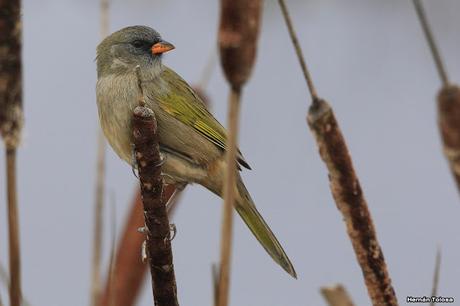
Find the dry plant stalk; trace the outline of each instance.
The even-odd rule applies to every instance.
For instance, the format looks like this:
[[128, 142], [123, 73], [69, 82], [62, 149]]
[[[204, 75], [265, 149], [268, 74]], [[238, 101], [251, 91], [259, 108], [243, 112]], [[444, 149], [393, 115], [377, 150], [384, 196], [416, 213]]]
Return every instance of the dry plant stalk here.
[[329, 306], [354, 306], [354, 304], [345, 288], [340, 284], [337, 285], [332, 287], [321, 287], [320, 291], [324, 298], [327, 302]]
[[[431, 294], [432, 298], [433, 296], [437, 296], [438, 292], [439, 280], [440, 271], [441, 263], [441, 250], [438, 248], [436, 255], [435, 266], [433, 278], [432, 289]], [[431, 303], [430, 301], [430, 306], [434, 306], [435, 304], [435, 302], [433, 300]]]
[[459, 191], [460, 191], [460, 87], [450, 84], [442, 59], [433, 35], [423, 6], [421, 0], [413, 0], [417, 15], [419, 19], [435, 63], [438, 73], [443, 85], [438, 94], [437, 100], [438, 116], [438, 123], [443, 143], [443, 151], [448, 161]]
[[233, 208], [235, 200], [236, 170], [236, 159], [238, 132], [238, 124], [241, 92], [244, 84], [250, 76], [255, 59], [262, 4], [260, 0], [249, 1], [241, 0], [221, 0], [221, 9], [218, 39], [220, 50], [221, 63], [227, 80], [231, 88], [228, 115], [228, 135], [226, 155], [227, 172], [223, 190], [224, 200], [224, 205], [222, 221], [222, 228], [219, 281], [218, 300], [218, 306], [226, 306], [228, 303], [232, 237], [233, 215]]
[[161, 165], [162, 161], [159, 149], [159, 138], [157, 134], [157, 124], [153, 111], [143, 106], [139, 106], [135, 108], [132, 122], [133, 130], [133, 140], [135, 149], [135, 153], [139, 174], [146, 230], [146, 249], [151, 272], [153, 293], [155, 305], [162, 306], [178, 306], [176, 283], [175, 278], [171, 246], [170, 225], [165, 204], [162, 200], [163, 186], [163, 179], [161, 175]]
[[[105, 289], [98, 305], [101, 306], [109, 306], [110, 299], [112, 299], [114, 306], [134, 306], [142, 288], [142, 285], [146, 275], [148, 266], [141, 259], [141, 250], [145, 237], [137, 230], [145, 225], [144, 221], [141, 196], [139, 191], [136, 191], [135, 196], [130, 206], [131, 210], [129, 214], [116, 252], [113, 273], [113, 283], [110, 282], [110, 272], [107, 278]], [[175, 187], [171, 184], [164, 187], [163, 198], [163, 202], [166, 203], [175, 191]], [[172, 216], [173, 212], [172, 210], [167, 213]]]
[[316, 139], [320, 155], [328, 169], [331, 191], [337, 206], [344, 218], [349, 236], [359, 263], [361, 267], [369, 295], [374, 305], [398, 305], [397, 301], [386, 266], [381, 248], [378, 242], [373, 222], [357, 176], [356, 176], [348, 149], [331, 107], [323, 100], [319, 100], [310, 107], [307, 119], [308, 124]]
[[11, 306], [19, 306], [21, 302], [21, 279], [19, 229], [17, 202], [16, 169], [16, 152], [19, 144], [23, 122], [22, 97], [22, 72], [21, 49], [22, 27], [20, 15], [21, 4], [20, 0], [0, 0], [0, 132], [5, 143], [6, 151], [6, 162], [8, 217], [9, 245], [9, 264], [11, 279], [11, 283], [9, 293]]
[[[91, 273], [92, 271], [91, 282], [91, 306], [97, 306], [100, 298], [102, 286], [101, 283], [101, 262], [103, 238], [103, 211], [105, 187], [105, 157], [106, 143], [101, 127], [98, 128], [97, 149], [96, 180], [95, 196], [94, 221], [93, 255]], [[109, 34], [109, 0], [100, 0], [100, 32], [102, 39]]]
[[310, 75], [307, 68], [284, 0], [279, 0], [280, 6], [300, 62], [313, 100], [308, 112], [307, 119], [308, 124], [315, 137], [319, 150], [320, 155], [328, 169], [331, 191], [337, 206], [344, 218], [349, 236], [359, 263], [361, 267], [369, 295], [374, 306], [381, 305], [398, 305], [381, 249], [377, 240], [375, 229], [358, 178], [355, 173], [350, 155], [343, 136], [331, 108], [326, 101], [318, 98]]
[[442, 88], [439, 93], [437, 98], [438, 114], [438, 122], [443, 143], [443, 151], [449, 162], [451, 170], [453, 174], [459, 191], [460, 191], [460, 88], [454, 85], [450, 85]]

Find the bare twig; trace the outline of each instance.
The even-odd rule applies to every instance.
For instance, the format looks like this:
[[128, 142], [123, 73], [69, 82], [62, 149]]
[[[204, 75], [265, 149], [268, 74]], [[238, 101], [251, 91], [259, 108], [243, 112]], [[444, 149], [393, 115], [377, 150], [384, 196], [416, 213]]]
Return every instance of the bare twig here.
[[442, 59], [437, 46], [428, 21], [426, 15], [423, 5], [421, 0], [413, 0], [414, 5], [419, 19], [421, 23], [423, 30], [431, 51], [433, 57], [437, 68], [438, 73], [444, 86], [448, 86], [449, 84], [447, 73], [444, 67]]
[[[344, 217], [348, 233], [363, 274], [369, 295], [374, 305], [398, 305], [381, 249], [376, 236], [374, 225], [357, 176], [355, 172], [347, 146], [332, 110], [328, 103], [317, 96], [311, 81], [311, 77], [306, 66], [300, 48], [296, 47], [297, 55], [302, 66], [313, 101], [309, 109], [307, 120], [308, 124], [314, 135], [319, 148], [319, 152], [328, 169], [331, 191], [337, 206]], [[297, 40], [284, 0], [279, 0], [294, 46], [298, 45]]]
[[320, 291], [324, 298], [330, 306], [354, 306], [354, 304], [351, 299], [351, 298], [345, 288], [340, 284], [337, 285], [332, 287], [321, 287]]
[[21, 4], [20, 0], [0, 0], [0, 132], [5, 143], [6, 151], [7, 200], [8, 204], [9, 260], [9, 264], [11, 279], [11, 284], [9, 292], [11, 306], [19, 306], [21, 301], [21, 278], [19, 228], [17, 201], [16, 170], [16, 152], [20, 141], [20, 137], [23, 124], [22, 97], [22, 71], [21, 48], [22, 28], [20, 14]]
[[250, 76], [255, 59], [258, 35], [260, 23], [261, 0], [250, 1], [240, 0], [221, 0], [221, 9], [219, 35], [219, 40], [221, 63], [231, 88], [228, 115], [228, 135], [226, 157], [226, 163], [227, 167], [223, 191], [224, 201], [222, 224], [219, 282], [218, 301], [218, 306], [226, 306], [228, 302], [232, 239], [233, 209], [235, 198], [236, 174], [236, 160], [239, 114], [241, 91], [244, 84]]
[[[178, 306], [176, 285], [171, 246], [170, 225], [165, 204], [162, 197], [163, 191], [163, 179], [161, 175], [161, 167], [162, 161], [159, 149], [159, 138], [157, 134], [157, 125], [154, 112], [145, 106], [145, 102], [142, 89], [141, 78], [138, 77], [138, 82], [140, 93], [139, 106], [134, 109], [132, 124], [133, 128], [133, 141], [135, 149], [136, 162], [138, 167], [146, 230], [146, 246], [152, 280], [152, 286], [155, 305], [162, 306]], [[137, 72], [139, 76], [139, 68]]]
[[[439, 280], [440, 271], [441, 263], [441, 251], [439, 247], [436, 254], [435, 266], [433, 278], [432, 289], [431, 294], [432, 298], [433, 296], [437, 296], [438, 292]], [[435, 302], [433, 300], [430, 304], [430, 306], [434, 306], [435, 304]]]
[[318, 96], [311, 76], [307, 68], [306, 64], [295, 30], [286, 5], [284, 0], [279, 0], [280, 7], [290, 35], [293, 44], [300, 64], [303, 74], [310, 92], [313, 103], [318, 99]]

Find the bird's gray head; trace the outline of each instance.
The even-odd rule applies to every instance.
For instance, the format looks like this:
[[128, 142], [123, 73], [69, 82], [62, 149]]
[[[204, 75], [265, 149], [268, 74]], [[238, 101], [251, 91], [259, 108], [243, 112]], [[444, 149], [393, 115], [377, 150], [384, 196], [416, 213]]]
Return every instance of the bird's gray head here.
[[150, 72], [161, 71], [161, 58], [162, 54], [170, 50], [175, 49], [173, 45], [163, 40], [158, 32], [149, 27], [143, 26], [130, 26], [113, 33], [102, 41], [97, 48], [97, 65], [98, 77], [110, 74], [122, 74], [128, 71], [133, 71], [138, 64], [142, 70], [153, 70]]

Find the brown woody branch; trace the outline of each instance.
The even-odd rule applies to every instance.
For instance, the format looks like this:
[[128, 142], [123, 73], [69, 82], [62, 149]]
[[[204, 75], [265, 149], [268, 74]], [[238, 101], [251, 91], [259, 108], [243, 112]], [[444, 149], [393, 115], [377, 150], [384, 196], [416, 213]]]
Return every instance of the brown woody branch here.
[[331, 190], [337, 206], [344, 218], [349, 236], [359, 263], [361, 267], [369, 295], [374, 305], [398, 305], [397, 301], [386, 266], [381, 248], [378, 242], [373, 222], [357, 176], [356, 176], [348, 149], [332, 110], [328, 103], [323, 100], [319, 100], [310, 107], [307, 119], [309, 125], [316, 139], [319, 148], [319, 152], [328, 169]]

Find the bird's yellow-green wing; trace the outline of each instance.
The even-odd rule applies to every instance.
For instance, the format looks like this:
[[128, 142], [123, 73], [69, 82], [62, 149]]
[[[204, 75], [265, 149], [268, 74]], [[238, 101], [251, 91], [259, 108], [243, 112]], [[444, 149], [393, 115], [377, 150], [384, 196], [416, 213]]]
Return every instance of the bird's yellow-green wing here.
[[176, 119], [187, 125], [192, 127], [210, 141], [223, 150], [226, 150], [226, 132], [222, 125], [217, 121], [207, 109], [202, 100], [182, 78], [169, 68], [165, 68], [161, 75], [161, 79], [167, 82], [168, 90], [163, 92], [159, 92], [155, 94], [155, 98], [158, 102], [161, 108]]
[[[163, 110], [181, 122], [193, 128], [211, 142], [224, 151], [228, 148], [226, 142], [227, 138], [225, 129], [213, 116], [208, 110], [202, 100], [186, 82], [177, 74], [166, 66], [160, 76], [161, 80], [165, 82], [168, 90], [155, 92], [155, 99]], [[242, 156], [238, 149], [238, 162], [247, 169], [251, 169], [249, 165]]]

